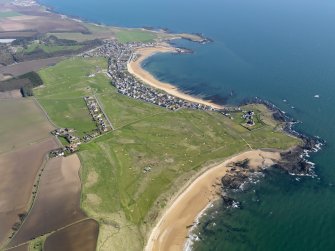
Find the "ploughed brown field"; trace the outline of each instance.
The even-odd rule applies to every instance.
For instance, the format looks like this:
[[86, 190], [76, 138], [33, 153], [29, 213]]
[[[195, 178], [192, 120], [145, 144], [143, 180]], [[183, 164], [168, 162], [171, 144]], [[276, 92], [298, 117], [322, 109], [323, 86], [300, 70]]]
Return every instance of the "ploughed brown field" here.
[[54, 65], [60, 61], [65, 59], [65, 57], [54, 57], [52, 58], [41, 59], [35, 60], [22, 62], [12, 65], [0, 67], [0, 75], [9, 75], [14, 77], [22, 75], [32, 71], [37, 71], [43, 68]]
[[38, 34], [38, 32], [30, 31], [19, 31], [15, 32], [17, 31], [11, 32], [1, 32], [0, 30], [0, 39], [3, 38], [15, 38], [20, 37], [18, 38], [27, 37], [32, 37]]
[[49, 236], [46, 240], [43, 250], [48, 251], [57, 251], [61, 250], [66, 251], [66, 250], [77, 251], [96, 251], [96, 246], [99, 230], [98, 223], [94, 220], [90, 219], [75, 224], [59, 231]]
[[5, 153], [0, 155], [0, 175], [1, 179], [0, 186], [0, 246], [6, 241], [13, 225], [17, 222], [19, 222], [19, 218], [18, 214], [24, 213], [28, 210], [30, 198], [31, 198], [33, 185], [47, 153], [58, 146], [57, 142], [51, 137], [42, 142], [27, 146], [11, 152]]
[[55, 32], [65, 32], [70, 31], [83, 32], [87, 32], [86, 28], [82, 26], [78, 23], [71, 20], [58, 18], [53, 19], [52, 17], [44, 16], [20, 16], [16, 17], [7, 18], [6, 20], [2, 20], [0, 24], [0, 31], [5, 32], [32, 31], [36, 31], [39, 33], [45, 33], [54, 31]]
[[40, 108], [33, 99], [23, 98], [21, 99], [12, 99], [0, 100], [0, 117], [1, 121], [0, 126], [0, 154], [5, 152], [14, 151], [22, 147], [36, 143], [45, 139], [51, 137], [50, 132], [53, 128]]
[[16, 246], [37, 237], [64, 227], [86, 218], [85, 214], [80, 208], [80, 202], [81, 182], [79, 177], [80, 161], [77, 155], [75, 154], [65, 158], [54, 158], [48, 161], [44, 171], [42, 175], [38, 192], [35, 202], [31, 211], [20, 229], [9, 244], [9, 247]]
[[80, 23], [73, 20], [67, 18], [63, 18], [61, 15], [49, 12], [44, 10], [38, 6], [24, 7], [16, 6], [9, 4], [2, 4], [0, 1], [0, 8], [21, 13], [21, 16], [15, 16], [2, 19], [0, 25], [0, 32], [12, 32], [31, 31], [39, 33], [45, 33], [54, 31], [57, 32], [75, 31], [76, 32], [87, 32], [87, 28]]

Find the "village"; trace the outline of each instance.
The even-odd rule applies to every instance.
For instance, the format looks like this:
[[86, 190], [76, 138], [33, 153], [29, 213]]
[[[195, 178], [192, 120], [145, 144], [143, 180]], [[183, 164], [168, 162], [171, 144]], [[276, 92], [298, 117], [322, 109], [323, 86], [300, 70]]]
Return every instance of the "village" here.
[[114, 129], [111, 123], [106, 115], [103, 111], [99, 102], [95, 96], [85, 96], [84, 99], [92, 119], [96, 124], [96, 129], [90, 132], [85, 134], [82, 138], [75, 136], [75, 129], [69, 128], [58, 128], [51, 132], [52, 135], [63, 138], [67, 141], [68, 145], [61, 148], [55, 149], [49, 152], [49, 157], [51, 158], [69, 155], [77, 151], [79, 146], [83, 143], [86, 143], [103, 134]]
[[[108, 69], [107, 73], [108, 77], [112, 79], [111, 84], [117, 88], [118, 93], [125, 95], [129, 97], [151, 103], [171, 110], [176, 110], [184, 108], [189, 109], [194, 109], [210, 111], [216, 111], [232, 119], [231, 113], [242, 111], [239, 107], [225, 107], [221, 109], [216, 109], [212, 107], [198, 103], [191, 102], [181, 99], [145, 84], [130, 74], [127, 69], [127, 65], [130, 60], [136, 60], [138, 56], [134, 52], [137, 48], [152, 47], [157, 46], [159, 42], [143, 43], [137, 42], [122, 44], [114, 40], [105, 40], [104, 45], [79, 55], [83, 57], [103, 57], [108, 58]], [[76, 152], [80, 144], [88, 142], [102, 134], [115, 129], [105, 114], [96, 96], [92, 95], [83, 97], [93, 121], [96, 123], [96, 129], [89, 133], [87, 133], [81, 138], [75, 136], [75, 129], [64, 128], [60, 128], [53, 131], [52, 134], [58, 137], [64, 138], [68, 142], [68, 146], [51, 151], [49, 157], [55, 157], [67, 155]], [[242, 115], [248, 126], [253, 126], [253, 114], [249, 114]], [[177, 49], [177, 53], [188, 53], [188, 49]]]
[[[91, 56], [89, 57], [101, 56], [108, 57], [109, 66], [108, 67], [108, 75], [112, 80], [112, 84], [117, 88], [118, 92], [129, 97], [142, 100], [146, 102], [152, 103], [171, 110], [177, 110], [181, 108], [197, 109], [202, 110], [214, 110], [213, 107], [191, 102], [175, 97], [164, 92], [151, 87], [138, 80], [127, 71], [127, 63], [131, 60], [136, 60], [136, 55], [133, 51], [137, 48], [152, 47], [157, 46], [157, 43], [133, 43], [121, 44], [114, 40], [109, 41], [105, 41], [105, 44], [97, 49], [84, 54], [84, 57]], [[177, 53], [187, 53], [188, 51], [184, 49], [177, 49]]]

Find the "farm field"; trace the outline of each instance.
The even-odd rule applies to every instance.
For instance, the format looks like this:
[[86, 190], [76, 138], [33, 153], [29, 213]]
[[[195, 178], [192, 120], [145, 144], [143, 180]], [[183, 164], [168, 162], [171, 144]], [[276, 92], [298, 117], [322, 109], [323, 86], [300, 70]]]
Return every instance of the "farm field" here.
[[[242, 126], [239, 119], [233, 120], [218, 113], [192, 110], [181, 110], [174, 112], [118, 94], [103, 72], [106, 66], [105, 59], [89, 58], [91, 59], [74, 58], [40, 72], [46, 87], [35, 91], [37, 97], [45, 107], [52, 120], [63, 127], [74, 127], [82, 131], [81, 125], [88, 123], [84, 118], [72, 122], [69, 118], [57, 116], [65, 111], [71, 114], [84, 112], [84, 106], [79, 106], [72, 111], [66, 107], [74, 100], [79, 104], [81, 96], [95, 93], [116, 130], [110, 132], [87, 144], [81, 145], [79, 155], [82, 164], [81, 177], [83, 184], [81, 206], [87, 214], [99, 222], [100, 229], [98, 243], [98, 250], [140, 250], [143, 246], [148, 232], [167, 203], [180, 187], [201, 169], [219, 162], [228, 157], [251, 148], [269, 148], [284, 149], [299, 144], [299, 140], [288, 136], [278, 129], [278, 123], [271, 118], [271, 114], [262, 104], [252, 107], [262, 120], [265, 124], [253, 131]], [[57, 106], [52, 105], [53, 99], [66, 104]], [[95, 77], [90, 78], [86, 76], [94, 73]]]
[[55, 45], [41, 45], [37, 43], [30, 44], [27, 48], [22, 50], [23, 53], [31, 53], [37, 50], [42, 50], [46, 53], [53, 53], [61, 51], [74, 51], [78, 50], [83, 47], [80, 45], [67, 46]]
[[99, 25], [95, 25], [87, 23], [83, 25], [88, 29], [89, 33], [84, 34], [79, 32], [58, 32], [48, 33], [48, 35], [53, 35], [60, 39], [64, 39], [73, 40], [80, 42], [96, 39], [116, 38], [119, 42], [123, 43], [130, 42], [149, 42], [153, 41], [161, 35], [165, 37], [169, 37], [168, 36], [153, 32], [148, 30], [140, 29], [130, 29], [114, 27], [110, 27]]
[[3, 180], [0, 184], [0, 249], [12, 233], [20, 224], [30, 207], [35, 182], [39, 172], [45, 163], [48, 152], [53, 149], [59, 147], [58, 142], [51, 136], [50, 131], [54, 128], [47, 119], [45, 115], [34, 99], [30, 98], [26, 99], [3, 95], [3, 99], [0, 99], [0, 115], [2, 119], [0, 127], [0, 140], [2, 143], [0, 149], [0, 176]]
[[59, 146], [53, 138], [50, 137], [42, 142], [37, 143], [9, 152], [0, 154], [0, 176], [2, 180], [0, 184], [0, 247], [2, 246], [12, 227], [15, 223], [20, 222], [18, 214], [25, 214], [29, 208], [29, 204], [32, 194], [33, 186], [36, 177], [45, 160], [46, 154], [51, 150]]
[[30, 251], [29, 248], [29, 244], [27, 244], [11, 249], [11, 251]]
[[79, 174], [80, 162], [76, 154], [65, 158], [55, 158], [48, 161], [42, 175], [36, 199], [32, 208], [29, 214], [19, 230], [10, 243], [9, 247], [15, 246], [29, 241], [37, 237], [51, 232], [86, 218], [85, 214], [80, 209], [80, 197], [81, 185], [78, 173]]
[[80, 23], [70, 19], [62, 18], [61, 15], [55, 14], [50, 12], [46, 12], [44, 8], [38, 6], [30, 7], [29, 11], [27, 12], [24, 7], [16, 6], [8, 4], [5, 2], [0, 2], [0, 8], [7, 11], [0, 12], [0, 16], [1, 22], [0, 27], [0, 31], [5, 32], [19, 32], [19, 33], [28, 31], [36, 33], [43, 33], [55, 31], [60, 32], [87, 32], [87, 28]]
[[18, 76], [28, 73], [28, 72], [37, 71], [43, 68], [54, 65], [59, 62], [65, 59], [65, 57], [52, 57], [54, 58], [41, 59], [29, 61], [21, 62], [13, 65], [5, 66], [0, 68], [0, 76], [3, 75], [7, 75], [15, 77]]
[[50, 124], [41, 110], [36, 104], [33, 99], [4, 99], [0, 101], [1, 110], [0, 108], [0, 117], [3, 118], [0, 125], [0, 142], [6, 142], [6, 144], [1, 144], [0, 149], [0, 154], [4, 152], [10, 151], [22, 146], [43, 140], [50, 136], [50, 131], [54, 129]]
[[96, 221], [90, 219], [75, 224], [56, 232], [48, 237], [47, 238], [44, 244], [44, 249], [42, 250], [49, 251], [69, 250], [74, 251], [95, 251], [96, 249], [97, 238], [98, 238], [99, 227]]

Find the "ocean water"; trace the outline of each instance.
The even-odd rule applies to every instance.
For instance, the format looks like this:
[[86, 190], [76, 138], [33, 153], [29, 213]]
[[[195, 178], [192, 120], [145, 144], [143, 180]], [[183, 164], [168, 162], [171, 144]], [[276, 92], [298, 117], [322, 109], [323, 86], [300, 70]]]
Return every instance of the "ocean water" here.
[[145, 61], [145, 68], [162, 80], [172, 83], [187, 92], [205, 97], [214, 99], [218, 102], [235, 104], [246, 98], [257, 96], [271, 101], [296, 119], [303, 122], [295, 128], [309, 135], [317, 135], [327, 141], [323, 150], [311, 156], [310, 160], [316, 164], [316, 171], [318, 178], [303, 177], [298, 179], [275, 170], [269, 171], [261, 181], [250, 188], [247, 192], [234, 194], [235, 198], [242, 202], [242, 209], [224, 209], [217, 206], [207, 213], [197, 231], [201, 240], [194, 243], [193, 250], [259, 250], [263, 251], [276, 250], [327, 251], [335, 250], [335, 132], [335, 34], [334, 30], [335, 18], [335, 1], [327, 0], [174, 0], [41, 0], [41, 2], [63, 13], [84, 18], [91, 21], [119, 26], [136, 27], [148, 26], [168, 28], [176, 32], [200, 32], [213, 39], [213, 43], [202, 45], [184, 41], [175, 41], [179, 45], [194, 49], [194, 55], [179, 55], [159, 54]]

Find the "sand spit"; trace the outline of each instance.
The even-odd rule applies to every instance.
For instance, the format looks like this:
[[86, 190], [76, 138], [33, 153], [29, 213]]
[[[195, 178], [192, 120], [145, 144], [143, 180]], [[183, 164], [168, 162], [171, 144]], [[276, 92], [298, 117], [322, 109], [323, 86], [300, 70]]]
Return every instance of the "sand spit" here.
[[145, 83], [155, 88], [160, 89], [174, 96], [188, 101], [202, 104], [206, 105], [211, 106], [218, 109], [222, 109], [223, 107], [210, 101], [205, 100], [201, 98], [189, 95], [181, 91], [176, 87], [168, 83], [162, 82], [157, 79], [149, 72], [142, 68], [143, 61], [157, 53], [178, 53], [177, 49], [166, 44], [167, 45], [163, 45], [152, 47], [140, 48], [135, 51], [134, 58], [133, 60], [130, 60], [127, 66], [129, 73], [130, 73]]
[[280, 159], [280, 152], [270, 152], [258, 150], [253, 150], [235, 156], [214, 167], [211, 168], [199, 176], [178, 195], [175, 200], [173, 200], [168, 208], [163, 214], [161, 218], [153, 230], [150, 236], [145, 251], [179, 251], [183, 249], [187, 240], [189, 229], [195, 222], [197, 217], [210, 203], [219, 198], [222, 190], [221, 178], [227, 174], [230, 164], [243, 161], [247, 159], [249, 160], [248, 167], [256, 170], [266, 166], [270, 166], [279, 161]]

